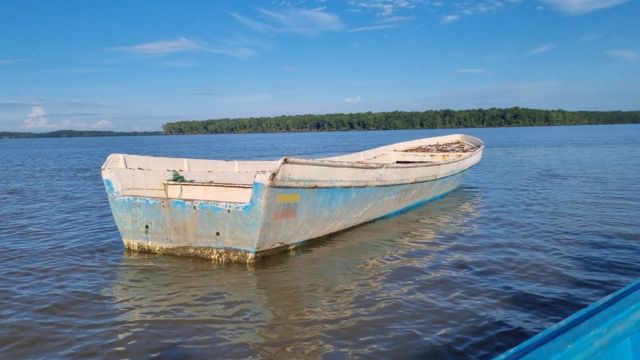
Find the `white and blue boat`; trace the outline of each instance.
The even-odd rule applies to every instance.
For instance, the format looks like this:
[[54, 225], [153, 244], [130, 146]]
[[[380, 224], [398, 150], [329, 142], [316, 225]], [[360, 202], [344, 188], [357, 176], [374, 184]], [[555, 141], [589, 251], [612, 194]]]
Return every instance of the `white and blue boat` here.
[[172, 158], [119, 154], [110, 155], [101, 170], [113, 215], [126, 247], [138, 251], [205, 257], [217, 261], [253, 262], [267, 255], [300, 246], [303, 242], [355, 226], [402, 210], [441, 196], [457, 188], [468, 170], [481, 160], [484, 145], [479, 139], [465, 135], [451, 135], [404, 142], [346, 155], [320, 159], [306, 159], [286, 157], [276, 161], [228, 161]]
[[587, 307], [496, 358], [500, 360], [527, 359], [532, 360], [536, 359], [563, 360], [567, 359], [620, 360], [627, 360], [640, 359], [640, 280], [627, 286]]

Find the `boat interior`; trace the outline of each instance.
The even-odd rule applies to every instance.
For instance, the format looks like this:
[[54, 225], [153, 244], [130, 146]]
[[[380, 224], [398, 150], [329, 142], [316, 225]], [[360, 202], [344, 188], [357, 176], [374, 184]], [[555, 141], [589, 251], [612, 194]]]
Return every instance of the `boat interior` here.
[[[111, 154], [102, 167], [102, 171], [110, 173], [107, 177], [113, 180], [121, 195], [189, 199], [212, 200], [234, 202], [249, 202], [254, 179], [258, 172], [276, 171], [282, 161], [234, 161], [191, 159], [159, 157], [119, 154]], [[483, 145], [478, 139], [464, 135], [450, 135], [442, 137], [424, 139], [394, 144], [361, 152], [314, 160], [320, 162], [348, 162], [397, 165], [421, 163], [440, 163], [464, 158], [479, 150]]]

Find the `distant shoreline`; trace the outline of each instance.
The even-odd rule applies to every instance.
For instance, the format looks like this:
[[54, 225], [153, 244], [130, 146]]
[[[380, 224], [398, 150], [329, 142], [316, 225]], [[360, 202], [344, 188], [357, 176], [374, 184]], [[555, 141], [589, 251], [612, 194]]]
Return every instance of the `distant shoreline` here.
[[640, 123], [640, 111], [583, 111], [543, 110], [514, 107], [515, 108], [501, 108], [458, 110], [432, 110], [420, 112], [398, 111], [387, 112], [343, 113], [318, 115], [288, 115], [269, 117], [201, 120], [173, 122], [162, 125], [163, 132], [168, 135], [239, 133], [323, 132], [332, 131], [376, 130], [480, 128], [503, 127], [578, 125], [635, 124]]
[[59, 130], [44, 133], [24, 132], [0, 132], [0, 139], [19, 139], [42, 138], [66, 138], [89, 137], [106, 137], [129, 136], [143, 136], [164, 135], [163, 131], [149, 132], [126, 132], [104, 131], [88, 131], [66, 130]]
[[24, 132], [0, 132], [0, 139], [53, 138], [90, 137], [141, 136], [258, 133], [332, 132], [337, 131], [406, 130], [430, 129], [487, 128], [589, 125], [640, 124], [640, 111], [577, 111], [528, 109], [515, 107], [503, 109], [441, 110], [432, 110], [421, 112], [394, 111], [390, 112], [311, 115], [287, 115], [271, 117], [247, 118], [233, 118], [171, 122], [162, 125], [163, 131], [131, 132], [61, 130], [42, 133]]

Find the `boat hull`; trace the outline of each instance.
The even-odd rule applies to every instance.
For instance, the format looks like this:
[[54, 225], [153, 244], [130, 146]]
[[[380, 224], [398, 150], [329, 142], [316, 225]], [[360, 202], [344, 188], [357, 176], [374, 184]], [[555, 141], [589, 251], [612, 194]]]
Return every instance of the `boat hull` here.
[[197, 256], [219, 261], [252, 262], [270, 254], [299, 246], [306, 241], [319, 238], [396, 212], [443, 195], [459, 186], [467, 171], [481, 161], [484, 145], [480, 139], [461, 134], [406, 141], [360, 152], [320, 159], [282, 158], [277, 161], [235, 161], [170, 158], [122, 154], [110, 154], [102, 168], [102, 174], [114, 218], [127, 248], [142, 251]]
[[265, 256], [297, 247], [308, 241], [395, 213], [442, 196], [459, 187], [467, 169], [441, 178], [411, 183], [379, 186], [301, 187], [287, 187], [269, 186], [258, 182], [254, 182], [250, 202], [241, 204], [219, 202], [120, 195], [108, 178], [104, 180], [113, 215], [126, 247], [138, 251], [203, 257], [220, 262], [253, 262]]

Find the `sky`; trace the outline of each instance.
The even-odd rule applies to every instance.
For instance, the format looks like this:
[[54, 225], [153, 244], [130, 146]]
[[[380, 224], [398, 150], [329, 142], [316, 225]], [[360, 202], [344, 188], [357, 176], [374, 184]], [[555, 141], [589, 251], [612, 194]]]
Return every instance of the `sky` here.
[[179, 1], [1, 0], [0, 5], [0, 131], [103, 130], [159, 130], [164, 122], [234, 117], [374, 111], [487, 108], [515, 106], [546, 109], [589, 110], [640, 110], [640, 0], [494, 0], [464, 1], [411, 0], [225, 1], [185, 0]]

